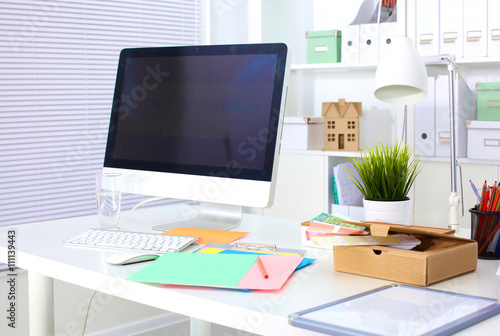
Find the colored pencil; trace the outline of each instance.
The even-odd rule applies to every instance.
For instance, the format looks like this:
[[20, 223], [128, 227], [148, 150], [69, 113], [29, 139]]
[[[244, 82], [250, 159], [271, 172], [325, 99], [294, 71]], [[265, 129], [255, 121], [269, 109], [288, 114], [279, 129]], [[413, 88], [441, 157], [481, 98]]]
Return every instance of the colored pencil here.
[[[482, 191], [481, 202], [478, 211], [482, 212], [486, 212], [489, 196], [489, 188], [488, 188], [486, 180], [485, 180]], [[486, 215], [480, 214], [479, 217], [480, 217], [479, 221], [477, 237], [478, 244], [480, 244], [484, 235], [485, 235], [487, 223], [485, 223], [486, 219]]]
[[261, 258], [257, 258], [257, 261], [261, 270], [262, 273], [265, 279], [268, 279], [269, 277], [260, 259]]
[[480, 211], [487, 212], [488, 207], [488, 203], [490, 194], [490, 188], [487, 187], [483, 199], [485, 201], [481, 203], [483, 203]]
[[498, 211], [500, 207], [500, 188], [497, 187], [494, 202], [493, 200], [493, 205], [491, 211], [494, 212], [498, 212]]
[[495, 196], [497, 189], [497, 183], [495, 180], [493, 187], [491, 187], [490, 196], [488, 203], [487, 211], [490, 212], [492, 211], [493, 204]]
[[500, 216], [500, 213], [498, 213], [499, 206], [500, 192], [500, 188], [498, 188], [498, 186], [496, 181], [492, 190], [495, 189], [495, 191], [494, 200], [491, 196], [490, 199], [493, 199], [491, 202], [491, 207], [490, 205], [489, 212], [491, 213], [495, 213], [495, 215], [489, 215], [490, 220], [488, 224], [487, 230], [487, 234], [491, 233], [495, 225], [498, 221]]
[[470, 179], [469, 181], [471, 186], [477, 198], [479, 204], [481, 200], [481, 196], [480, 196], [478, 191], [476, 187], [472, 181]]

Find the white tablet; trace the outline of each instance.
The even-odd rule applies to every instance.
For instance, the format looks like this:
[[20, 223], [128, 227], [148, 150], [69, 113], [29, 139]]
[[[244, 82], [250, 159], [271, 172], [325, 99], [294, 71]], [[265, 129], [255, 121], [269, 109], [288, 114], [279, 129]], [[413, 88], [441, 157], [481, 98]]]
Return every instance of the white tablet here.
[[469, 326], [477, 323], [499, 313], [500, 307], [496, 300], [492, 299], [405, 285], [389, 285], [340, 300], [293, 314], [289, 316], [289, 323], [294, 326], [334, 335], [402, 335], [406, 336], [429, 335], [450, 335]]

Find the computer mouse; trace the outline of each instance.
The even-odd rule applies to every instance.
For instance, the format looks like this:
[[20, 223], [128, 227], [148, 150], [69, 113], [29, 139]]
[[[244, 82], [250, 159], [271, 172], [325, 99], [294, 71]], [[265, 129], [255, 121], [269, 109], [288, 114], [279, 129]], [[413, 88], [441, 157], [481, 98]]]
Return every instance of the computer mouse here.
[[139, 262], [148, 261], [156, 259], [162, 255], [153, 253], [155, 252], [135, 251], [127, 251], [125, 252], [121, 252], [115, 253], [107, 257], [106, 261], [111, 264], [116, 265], [125, 265]]

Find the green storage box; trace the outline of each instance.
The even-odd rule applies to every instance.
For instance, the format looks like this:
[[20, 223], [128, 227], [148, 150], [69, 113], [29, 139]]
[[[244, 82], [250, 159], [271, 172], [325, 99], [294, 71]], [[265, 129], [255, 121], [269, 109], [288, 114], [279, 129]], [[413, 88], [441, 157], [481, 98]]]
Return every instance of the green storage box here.
[[500, 82], [485, 82], [483, 83], [477, 83], [476, 87], [477, 91], [477, 120], [482, 121], [500, 121]]
[[324, 30], [322, 31], [314, 31], [306, 32], [307, 44], [307, 64], [326, 63], [332, 63], [341, 62], [341, 30]]

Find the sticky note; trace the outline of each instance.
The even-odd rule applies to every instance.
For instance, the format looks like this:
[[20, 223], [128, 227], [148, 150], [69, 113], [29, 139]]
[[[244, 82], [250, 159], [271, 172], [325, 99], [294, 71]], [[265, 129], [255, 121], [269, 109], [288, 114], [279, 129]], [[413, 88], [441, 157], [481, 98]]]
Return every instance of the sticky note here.
[[180, 227], [164, 232], [164, 234], [184, 236], [195, 237], [200, 237], [199, 244], [218, 243], [227, 244], [244, 236], [249, 233], [247, 232], [217, 230], [201, 229], [191, 228]]

